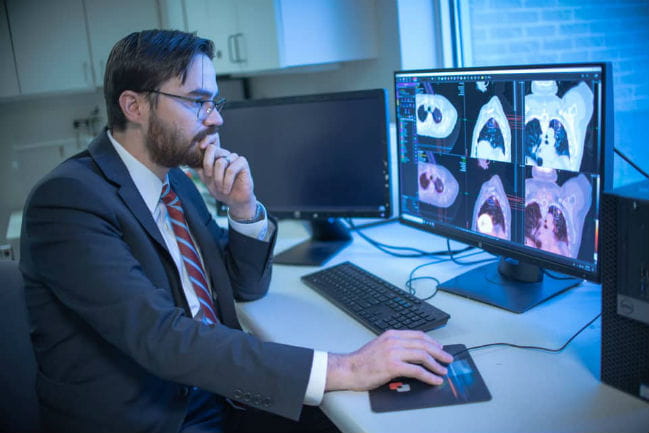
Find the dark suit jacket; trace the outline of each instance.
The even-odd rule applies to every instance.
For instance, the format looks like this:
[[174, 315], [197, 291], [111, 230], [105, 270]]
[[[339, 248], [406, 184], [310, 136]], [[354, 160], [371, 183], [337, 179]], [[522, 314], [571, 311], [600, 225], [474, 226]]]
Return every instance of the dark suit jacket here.
[[271, 253], [274, 242], [262, 242], [216, 226], [193, 183], [177, 168], [169, 172], [170, 183], [184, 205], [187, 221], [201, 251], [210, 277], [221, 324], [210, 327], [192, 319], [181, 287], [179, 275], [152, 216], [104, 131], [90, 144], [89, 149], [63, 162], [34, 188], [26, 204], [21, 239], [21, 270], [25, 278], [27, 302], [32, 322], [32, 337], [39, 366], [37, 389], [45, 422], [59, 431], [176, 431], [185, 415], [188, 386], [196, 386], [228, 398], [294, 419], [299, 417], [312, 363], [313, 350], [262, 342], [240, 330], [233, 299], [252, 300], [262, 297], [268, 289], [271, 271]]

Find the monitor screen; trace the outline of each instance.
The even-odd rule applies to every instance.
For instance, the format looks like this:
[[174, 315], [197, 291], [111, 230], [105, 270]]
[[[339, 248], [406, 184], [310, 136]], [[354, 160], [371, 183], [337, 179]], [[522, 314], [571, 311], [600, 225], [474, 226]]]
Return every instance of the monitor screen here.
[[[509, 259], [496, 265], [500, 271], [493, 276], [499, 285], [516, 282], [512, 275], [506, 275], [510, 264], [533, 265], [533, 284], [544, 284], [542, 267], [586, 279], [599, 281], [598, 236], [600, 193], [612, 183], [612, 99], [610, 65], [606, 63], [587, 64], [539, 65], [401, 71], [395, 72], [395, 94], [399, 164], [399, 216], [402, 223], [476, 246]], [[482, 297], [484, 289], [461, 287], [462, 295]], [[467, 283], [456, 281], [451, 286]]]
[[[313, 221], [313, 240], [322, 241], [340, 236], [330, 231], [335, 224], [334, 232], [345, 231], [344, 226], [336, 222], [337, 217], [361, 217], [388, 218], [391, 213], [389, 170], [387, 99], [385, 89], [368, 90], [238, 101], [226, 104], [223, 111], [224, 123], [220, 130], [221, 146], [248, 158], [253, 176], [256, 196], [273, 216], [281, 218], [304, 219]], [[343, 234], [344, 239], [349, 240], [348, 234]]]

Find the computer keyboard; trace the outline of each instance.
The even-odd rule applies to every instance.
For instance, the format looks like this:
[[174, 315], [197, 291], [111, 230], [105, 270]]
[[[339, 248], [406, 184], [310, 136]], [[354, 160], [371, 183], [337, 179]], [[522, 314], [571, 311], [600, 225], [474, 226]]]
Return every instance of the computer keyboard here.
[[314, 290], [322, 295], [369, 329], [378, 334], [390, 329], [407, 329], [427, 331], [443, 326], [450, 317], [447, 313], [438, 309], [371, 273], [348, 261], [301, 277], [302, 281]]

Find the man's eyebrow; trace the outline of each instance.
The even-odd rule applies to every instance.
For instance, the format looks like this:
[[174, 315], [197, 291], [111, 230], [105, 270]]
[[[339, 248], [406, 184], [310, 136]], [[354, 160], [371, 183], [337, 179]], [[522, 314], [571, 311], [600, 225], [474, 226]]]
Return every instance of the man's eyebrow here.
[[199, 97], [202, 97], [206, 99], [214, 99], [218, 97], [218, 93], [214, 94], [213, 92], [206, 89], [200, 88], [191, 91], [189, 94], [192, 95]]

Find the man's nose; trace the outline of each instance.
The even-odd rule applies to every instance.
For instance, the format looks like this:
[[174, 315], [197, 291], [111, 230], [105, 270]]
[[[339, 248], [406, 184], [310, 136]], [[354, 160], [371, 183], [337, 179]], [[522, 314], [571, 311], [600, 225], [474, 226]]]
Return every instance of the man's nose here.
[[205, 126], [209, 126], [213, 125], [220, 126], [224, 123], [223, 118], [220, 112], [216, 109], [214, 109], [207, 115], [203, 122]]

